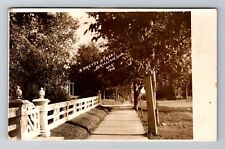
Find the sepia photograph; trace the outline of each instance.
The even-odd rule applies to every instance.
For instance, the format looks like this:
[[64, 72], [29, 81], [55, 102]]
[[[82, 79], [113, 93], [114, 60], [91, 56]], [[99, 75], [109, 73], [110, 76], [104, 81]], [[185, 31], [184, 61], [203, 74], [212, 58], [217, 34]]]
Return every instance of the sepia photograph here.
[[168, 140], [194, 140], [193, 121], [194, 114], [198, 112], [193, 105], [196, 100], [193, 96], [193, 62], [192, 11], [187, 9], [180, 10], [146, 9], [82, 9], [72, 8], [68, 9], [10, 8], [8, 14], [9, 45], [8, 114], [8, 140], [17, 140], [47, 141], [68, 140], [120, 140], [131, 141]]

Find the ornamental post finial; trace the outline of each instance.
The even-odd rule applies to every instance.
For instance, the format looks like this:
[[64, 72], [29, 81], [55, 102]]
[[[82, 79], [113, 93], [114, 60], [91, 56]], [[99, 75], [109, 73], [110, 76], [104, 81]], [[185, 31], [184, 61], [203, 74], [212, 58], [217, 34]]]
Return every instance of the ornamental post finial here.
[[17, 86], [16, 93], [16, 95], [17, 99], [21, 99], [22, 97], [22, 89], [21, 91], [20, 86]]
[[43, 88], [41, 87], [40, 91], [39, 92], [39, 96], [40, 98], [44, 98], [45, 94], [45, 92]]

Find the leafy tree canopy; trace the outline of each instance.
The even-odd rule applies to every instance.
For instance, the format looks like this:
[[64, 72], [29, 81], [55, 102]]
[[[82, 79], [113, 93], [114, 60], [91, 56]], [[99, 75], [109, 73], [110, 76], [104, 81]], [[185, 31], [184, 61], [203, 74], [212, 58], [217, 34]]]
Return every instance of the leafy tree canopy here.
[[[30, 12], [28, 13], [10, 12], [10, 69], [10, 95], [13, 95], [15, 86], [18, 85], [22, 87], [23, 93], [24, 98], [29, 99], [34, 98], [38, 90], [41, 86], [48, 90], [46, 94], [50, 100], [58, 100], [56, 98], [57, 95], [59, 100], [64, 100], [59, 98], [65, 97], [62, 87], [64, 85], [68, 78], [67, 68], [69, 67], [69, 61], [70, 55], [69, 51], [71, 48], [73, 43], [76, 42], [76, 37], [75, 32], [78, 27], [78, 22], [66, 13], [34, 13]], [[58, 91], [59, 97], [57, 94]]]
[[100, 56], [100, 52], [98, 48], [94, 43], [89, 43], [91, 44], [81, 44], [79, 48], [78, 49], [76, 56], [75, 54], [76, 63], [71, 66], [69, 76], [71, 82], [75, 83], [75, 94], [76, 94], [82, 97], [95, 96], [97, 93], [99, 89], [101, 89], [102, 86], [101, 81], [96, 73], [92, 71], [80, 71], [84, 66], [88, 65], [93, 62], [99, 60]]
[[190, 12], [96, 12], [88, 14], [95, 18], [96, 22], [90, 25], [88, 30], [97, 34], [92, 40], [97, 40], [101, 37], [107, 39], [108, 43], [106, 45], [109, 51], [114, 51], [127, 52], [133, 60], [133, 68], [129, 70], [134, 74], [134, 78], [142, 77], [150, 71], [154, 69], [157, 73], [158, 83], [165, 86], [166, 82], [181, 87], [181, 80], [185, 83], [190, 82], [191, 66], [191, 16]]

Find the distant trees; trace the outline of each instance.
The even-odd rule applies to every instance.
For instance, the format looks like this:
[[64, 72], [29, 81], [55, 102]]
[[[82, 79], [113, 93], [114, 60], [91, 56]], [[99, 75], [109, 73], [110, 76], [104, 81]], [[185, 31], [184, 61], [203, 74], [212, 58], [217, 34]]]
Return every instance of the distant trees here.
[[[126, 81], [132, 78], [133, 74], [132, 75], [132, 70], [128, 71], [130, 65], [128, 60], [127, 59], [131, 58], [128, 55], [114, 51], [110, 51], [106, 50], [100, 52], [100, 48], [98, 47], [97, 47], [93, 42], [85, 45], [80, 45], [74, 59], [76, 60], [75, 64], [71, 67], [70, 72], [70, 79], [75, 85], [76, 94], [77, 94], [83, 97], [91, 96], [96, 95], [96, 94], [100, 89], [102, 91], [107, 90], [111, 92], [112, 90], [116, 89], [117, 86], [130, 84]], [[107, 62], [107, 61], [111, 61], [107, 64], [105, 64], [102, 68], [101, 64]], [[85, 69], [89, 66], [91, 66], [87, 69]]]
[[92, 71], [81, 71], [82, 68], [86, 66], [95, 61], [99, 60], [100, 56], [100, 52], [98, 47], [93, 43], [89, 43], [91, 44], [84, 44], [80, 45], [74, 59], [75, 59], [75, 63], [71, 66], [69, 76], [70, 82], [71, 80], [74, 84], [75, 82], [75, 94], [79, 95], [81, 97], [95, 96], [97, 94], [98, 90], [102, 88], [102, 83], [99, 77], [98, 78], [98, 74]]
[[47, 98], [54, 102], [65, 100], [66, 97], [64, 86], [68, 79], [68, 72], [67, 70], [70, 64], [70, 52], [72, 44], [76, 41], [76, 37], [75, 32], [78, 27], [78, 22], [66, 13], [36, 13], [28, 12], [30, 13], [11, 12], [9, 18], [10, 16], [10, 33], [9, 70], [9, 92], [10, 96], [14, 98], [15, 87], [19, 85], [23, 91], [23, 97], [26, 99], [31, 99], [37, 96], [36, 94], [41, 87], [45, 87]]
[[133, 77], [130, 81], [137, 82], [135, 81], [147, 74], [152, 70], [156, 71], [157, 77], [158, 89], [161, 89], [165, 87], [171, 87], [174, 92], [176, 88], [190, 88], [191, 80], [191, 12], [96, 12], [88, 14], [96, 19], [96, 23], [90, 24], [89, 31], [97, 33], [93, 40], [97, 40], [100, 38], [105, 38], [108, 42], [106, 45], [109, 51], [114, 51], [127, 52], [132, 59], [132, 65], [126, 71], [130, 71]]

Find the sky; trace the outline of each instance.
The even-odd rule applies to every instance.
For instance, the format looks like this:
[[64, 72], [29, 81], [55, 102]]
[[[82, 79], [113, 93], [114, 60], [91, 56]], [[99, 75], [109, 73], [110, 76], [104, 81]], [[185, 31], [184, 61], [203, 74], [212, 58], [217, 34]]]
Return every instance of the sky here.
[[[86, 44], [90, 42], [91, 42], [91, 40], [93, 36], [90, 32], [88, 32], [84, 35], [85, 30], [88, 29], [90, 24], [95, 22], [95, 19], [93, 18], [89, 18], [87, 13], [86, 13], [83, 11], [72, 11], [74, 12], [69, 12], [70, 15], [75, 19], [79, 21], [79, 27], [76, 32], [77, 32], [78, 42], [77, 44]], [[86, 22], [88, 22], [87, 24], [83, 24]]]
[[[81, 10], [74, 10], [70, 12], [69, 11], [69, 15], [70, 15], [75, 19], [79, 21], [79, 27], [76, 32], [78, 40], [79, 41], [75, 43], [74, 48], [76, 50], [77, 50], [80, 44], [86, 44], [90, 43], [92, 38], [94, 35], [95, 34], [88, 31], [85, 35], [84, 33], [89, 27], [90, 24], [95, 22], [95, 19], [91, 17], [89, 17], [87, 13]], [[100, 38], [96, 43], [97, 45], [102, 42], [104, 42], [104, 40]], [[99, 46], [100, 50], [101, 52], [103, 49], [102, 50]], [[75, 52], [77, 51], [72, 51]]]

